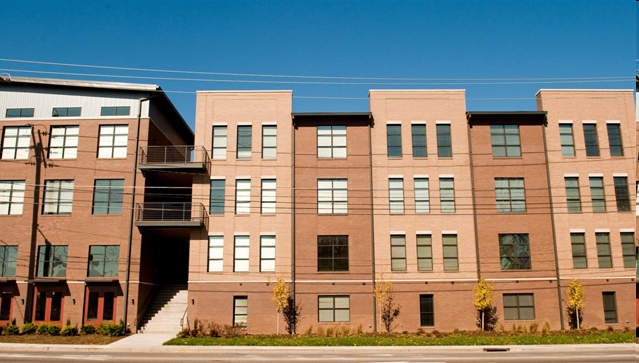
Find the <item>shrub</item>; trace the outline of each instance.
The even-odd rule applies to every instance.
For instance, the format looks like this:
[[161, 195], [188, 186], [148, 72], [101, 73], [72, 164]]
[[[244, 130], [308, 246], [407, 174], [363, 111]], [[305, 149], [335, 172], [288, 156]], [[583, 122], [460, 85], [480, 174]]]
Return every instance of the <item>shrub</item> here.
[[358, 325], [356, 329], [356, 333], [359, 335], [363, 334], [363, 328], [361, 323], [359, 324]]
[[213, 322], [206, 324], [206, 327], [203, 332], [204, 335], [212, 337], [221, 337], [223, 332], [223, 326], [220, 324]]
[[121, 324], [111, 323], [101, 323], [98, 327], [97, 329], [97, 333], [101, 335], [108, 336], [121, 336], [123, 333], [123, 327]]
[[190, 329], [188, 328], [184, 328], [179, 332], [178, 332], [176, 336], [179, 338], [185, 338], [190, 337]]
[[545, 336], [549, 334], [550, 330], [550, 326], [548, 322], [546, 321], [545, 321], [542, 327], [542, 331], [541, 332], [542, 336]]
[[82, 325], [80, 329], [80, 333], [83, 334], [87, 335], [94, 334], [96, 333], [96, 329], [95, 326], [88, 324], [84, 324], [86, 325]]
[[18, 335], [19, 333], [19, 328], [14, 324], [7, 324], [2, 331], [3, 334], [6, 335]]
[[536, 322], [532, 322], [529, 328], [530, 333], [532, 334], [536, 334], [538, 332], [539, 324]]
[[28, 322], [22, 325], [21, 330], [22, 334], [35, 334], [38, 328], [36, 325], [30, 322]]
[[74, 336], [78, 335], [78, 331], [77, 327], [68, 324], [61, 328], [60, 335], [65, 336]]
[[316, 335], [319, 337], [326, 337], [326, 333], [324, 328], [320, 325], [317, 330]]
[[307, 336], [311, 336], [313, 332], [313, 327], [311, 324], [303, 333], [303, 335]]
[[53, 336], [60, 335], [61, 327], [57, 325], [46, 323], [42, 323], [44, 324], [39, 325], [37, 329], [37, 333], [41, 335], [51, 335]]
[[227, 338], [234, 337], [238, 337], [242, 336], [246, 334], [245, 328], [242, 326], [238, 324], [239, 325], [231, 325], [225, 324], [222, 329], [221, 336], [222, 337]]
[[299, 323], [301, 315], [301, 308], [300, 303], [295, 301], [290, 293], [286, 299], [286, 304], [283, 306], [282, 311], [286, 325], [286, 329], [290, 336], [297, 333], [297, 327]]
[[606, 330], [606, 331], [610, 332], [614, 332], [614, 328], [612, 326], [608, 326]]

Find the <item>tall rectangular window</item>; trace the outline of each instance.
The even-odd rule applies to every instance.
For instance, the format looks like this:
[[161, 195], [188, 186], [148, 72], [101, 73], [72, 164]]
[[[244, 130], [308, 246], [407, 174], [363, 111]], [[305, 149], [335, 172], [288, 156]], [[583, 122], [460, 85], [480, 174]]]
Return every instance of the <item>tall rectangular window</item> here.
[[491, 125], [490, 127], [492, 147], [493, 157], [521, 157], [521, 149], [519, 125]]
[[320, 235], [318, 238], [318, 271], [349, 271], [349, 256], [348, 235]]
[[79, 126], [52, 126], [49, 147], [49, 159], [75, 159], [77, 156], [78, 141], [79, 133]]
[[434, 303], [432, 294], [425, 294], [420, 296], [420, 326], [424, 326], [429, 327], [434, 326]]
[[264, 235], [260, 237], [260, 272], [275, 272], [275, 260], [276, 256], [275, 252], [276, 246], [276, 241], [275, 236], [269, 235]]
[[0, 295], [0, 321], [5, 322], [9, 322], [11, 319], [11, 311], [12, 297], [12, 293], [10, 292], [2, 292]]
[[274, 125], [262, 125], [262, 159], [276, 159], [277, 155], [277, 127]]
[[387, 127], [387, 157], [402, 157], [401, 129], [401, 125], [395, 124], [388, 124]]
[[598, 141], [597, 130], [596, 124], [592, 124], [583, 124], [584, 135], [586, 151], [586, 156], [600, 156]]
[[8, 118], [16, 118], [33, 117], [34, 115], [34, 108], [8, 108], [10, 109], [6, 109], [6, 112], [5, 117]]
[[0, 215], [20, 215], [23, 213], [23, 209], [25, 192], [25, 181], [17, 180], [2, 180], [0, 183]]
[[404, 201], [403, 178], [389, 178], [389, 213], [404, 213]]
[[605, 322], [607, 324], [614, 324], [618, 322], [616, 300], [616, 292], [602, 292], [602, 297], [603, 301]]
[[117, 277], [119, 269], [119, 246], [111, 245], [92, 245], [89, 250], [88, 277]]
[[225, 202], [225, 179], [215, 179], [210, 181], [210, 205], [209, 214], [215, 214], [217, 215], [224, 214]]
[[349, 296], [323, 296], [321, 294], [318, 298], [318, 322], [346, 322], [350, 321], [350, 300]]
[[429, 188], [429, 178], [414, 178], [414, 187], [415, 209], [415, 213], [430, 213]]
[[345, 158], [347, 154], [347, 149], [346, 126], [332, 125], [334, 126], [317, 126], [317, 154], [318, 158]]
[[74, 186], [74, 180], [46, 180], [45, 183], [43, 208], [42, 213], [45, 214], [71, 214], [72, 210], [72, 206]]
[[101, 116], [126, 116], [130, 115], [130, 106], [108, 106], [106, 107], [102, 107], [101, 110]]
[[614, 181], [615, 191], [617, 210], [620, 211], [630, 211], [630, 198], [627, 177], [614, 177]]
[[455, 201], [454, 182], [454, 178], [439, 178], [440, 190], [440, 209], [442, 213], [455, 213]]
[[344, 214], [348, 212], [347, 189], [347, 179], [318, 179], [318, 214]]
[[121, 214], [123, 205], [124, 184], [124, 180], [120, 179], [95, 179], [92, 214]]
[[251, 158], [252, 150], [252, 125], [237, 125], [237, 159], [246, 159]]
[[250, 179], [236, 179], [235, 204], [235, 214], [250, 214], [250, 205], [251, 183]]
[[608, 123], [607, 125], [608, 137], [610, 149], [610, 156], [624, 156], [623, 150], [623, 146], [620, 128], [620, 124]]
[[81, 116], [81, 107], [57, 107], [52, 109], [52, 117], [77, 117]]
[[605, 232], [600, 233], [596, 233], [596, 242], [599, 268], [612, 268], [612, 261], [610, 243], [609, 237], [609, 233]]
[[390, 239], [391, 245], [391, 271], [406, 271], [406, 240], [404, 235], [391, 235]]
[[562, 156], [567, 157], [575, 157], [575, 149], [573, 131], [573, 124], [559, 124], [560, 141], [561, 145]]
[[68, 246], [61, 246], [43, 245], [38, 247], [37, 269], [36, 274], [37, 277], [65, 277], [66, 275], [67, 266]]
[[418, 157], [427, 157], [427, 152], [426, 129], [426, 124], [411, 124], [412, 145], [412, 149], [413, 157], [417, 158]]
[[585, 269], [588, 267], [587, 260], [587, 253], [585, 241], [585, 233], [570, 233], [571, 241], [572, 253], [573, 261], [573, 265], [574, 269]]
[[519, 294], [503, 294], [504, 320], [535, 320], [534, 294], [524, 293]]
[[633, 232], [621, 232], [620, 236], [621, 240], [622, 253], [623, 257], [624, 264], [624, 268], [634, 268], [636, 263], [635, 248], [635, 238]]
[[512, 270], [531, 269], [531, 264], [529, 240], [529, 234], [499, 234], [500, 253], [501, 265], [501, 270]]
[[272, 214], [276, 213], [276, 179], [262, 179], [261, 184], [261, 205], [260, 210], [262, 214]]
[[495, 183], [496, 201], [497, 211], [502, 213], [511, 212], [526, 212], [526, 207], [525, 198], [524, 179], [522, 178], [495, 178]]
[[418, 271], [433, 271], [432, 250], [432, 240], [431, 235], [416, 235], [417, 253], [417, 263]]
[[99, 131], [98, 158], [127, 158], [128, 129], [128, 125], [101, 125]]
[[227, 147], [227, 126], [212, 126], [212, 159], [217, 160], [222, 160], [226, 159]]
[[606, 212], [605, 197], [604, 186], [603, 181], [603, 177], [590, 177], [589, 179], [591, 192], [592, 208], [593, 212]]
[[458, 253], [458, 248], [457, 235], [453, 234], [442, 234], [443, 253], [444, 271], [455, 271], [459, 270]]
[[248, 296], [234, 296], [233, 321], [233, 326], [239, 326], [245, 328], [247, 327], [248, 317]]
[[249, 272], [249, 236], [235, 236], [234, 241], [235, 242], [234, 249], [234, 272]]
[[0, 246], [0, 277], [12, 277], [16, 276], [16, 268], [17, 260], [18, 246]]
[[208, 272], [223, 272], [224, 243], [224, 236], [209, 236], [208, 266]]
[[565, 187], [567, 202], [567, 207], [569, 212], [581, 212], [582, 208], [581, 209], [581, 204], [579, 184], [579, 177], [565, 177]]
[[31, 143], [31, 126], [15, 127], [5, 126], [3, 130], [2, 150], [2, 154], [1, 158], [5, 160], [11, 159], [18, 160], [25, 160], [29, 158], [30, 147]]
[[438, 157], [453, 157], [452, 150], [452, 145], [451, 128], [450, 124], [436, 124], [437, 143], [438, 153]]

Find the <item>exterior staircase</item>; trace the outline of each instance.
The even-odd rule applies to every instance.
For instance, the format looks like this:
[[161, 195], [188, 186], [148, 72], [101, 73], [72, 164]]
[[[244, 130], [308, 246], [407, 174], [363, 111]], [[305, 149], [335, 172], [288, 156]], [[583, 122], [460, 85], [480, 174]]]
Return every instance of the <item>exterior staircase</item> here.
[[165, 285], [160, 288], [150, 306], [142, 322], [140, 330], [141, 333], [151, 333], [155, 334], [166, 333], [177, 334], [182, 328], [180, 323], [187, 307], [188, 293], [188, 289], [187, 285]]

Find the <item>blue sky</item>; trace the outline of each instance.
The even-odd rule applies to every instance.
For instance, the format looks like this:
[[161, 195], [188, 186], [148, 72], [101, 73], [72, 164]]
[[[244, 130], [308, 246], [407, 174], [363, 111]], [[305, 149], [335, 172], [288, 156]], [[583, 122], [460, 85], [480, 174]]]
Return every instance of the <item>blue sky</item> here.
[[[317, 1], [106, 1], [18, 1], [0, 0], [3, 15], [0, 27], [3, 59], [187, 71], [301, 76], [360, 77], [364, 80], [337, 79], [253, 77], [203, 74], [184, 74], [58, 66], [0, 61], [0, 72], [21, 76], [104, 80], [160, 84], [166, 91], [189, 92], [168, 94], [190, 125], [195, 118], [195, 90], [293, 89], [295, 112], [338, 111], [368, 111], [367, 93], [369, 89], [412, 88], [467, 89], [468, 110], [535, 110], [534, 94], [541, 88], [634, 88], [636, 49], [636, 6], [634, 1]], [[24, 71], [79, 73], [153, 78], [121, 78], [29, 73]], [[582, 82], [589, 77], [625, 77], [617, 82]], [[556, 81], [530, 81], [525, 78], [575, 78], [574, 83]], [[157, 77], [206, 79], [219, 81], [194, 81], [161, 79]], [[420, 78], [412, 81], [376, 80], [369, 78]], [[283, 83], [252, 83], [239, 81], [274, 81]], [[324, 82], [332, 84], [311, 84], [307, 82]], [[303, 97], [328, 97], [337, 99], [307, 98]]]

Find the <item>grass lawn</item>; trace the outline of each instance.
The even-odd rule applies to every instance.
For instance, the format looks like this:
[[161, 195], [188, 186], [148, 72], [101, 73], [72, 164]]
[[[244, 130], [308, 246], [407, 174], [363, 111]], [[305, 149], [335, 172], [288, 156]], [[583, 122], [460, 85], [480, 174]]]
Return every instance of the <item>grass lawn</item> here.
[[29, 334], [25, 335], [4, 335], [0, 336], [0, 344], [5, 343], [43, 344], [68, 344], [91, 345], [104, 345], [109, 344], [125, 337], [123, 336], [114, 337], [94, 334], [89, 335], [67, 336], [57, 336], [34, 334]]

